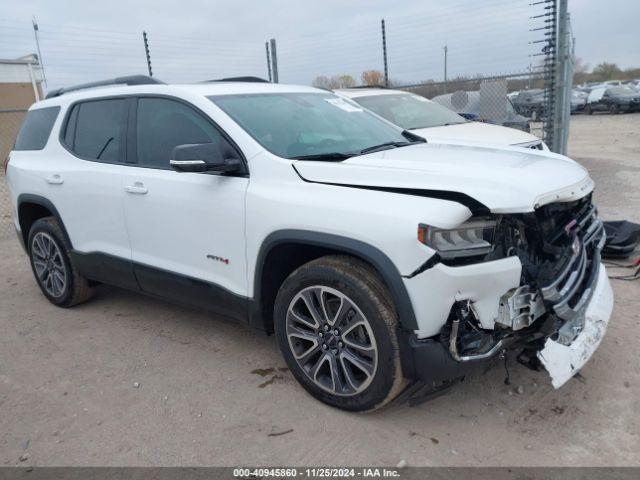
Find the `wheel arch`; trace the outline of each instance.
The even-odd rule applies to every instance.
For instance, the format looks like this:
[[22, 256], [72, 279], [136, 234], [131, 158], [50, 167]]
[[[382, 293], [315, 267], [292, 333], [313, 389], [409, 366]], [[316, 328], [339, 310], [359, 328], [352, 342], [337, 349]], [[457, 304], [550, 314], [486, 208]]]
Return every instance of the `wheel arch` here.
[[414, 330], [418, 328], [411, 302], [399, 271], [389, 257], [376, 247], [361, 241], [337, 235], [303, 230], [281, 230], [272, 233], [264, 239], [258, 254], [254, 276], [254, 294], [249, 313], [249, 321], [251, 325], [269, 333], [273, 333], [273, 307], [276, 295], [282, 283], [290, 273], [305, 263], [319, 257], [332, 254], [347, 254], [363, 260], [372, 266], [381, 277], [390, 293], [396, 309], [400, 326], [408, 330]]
[[20, 227], [20, 235], [26, 250], [28, 251], [28, 242], [29, 232], [34, 222], [41, 218], [52, 216], [57, 220], [68, 245], [72, 247], [72, 244], [61, 217], [57, 209], [52, 202], [48, 199], [39, 195], [31, 194], [19, 194], [17, 201], [17, 208], [18, 220]]

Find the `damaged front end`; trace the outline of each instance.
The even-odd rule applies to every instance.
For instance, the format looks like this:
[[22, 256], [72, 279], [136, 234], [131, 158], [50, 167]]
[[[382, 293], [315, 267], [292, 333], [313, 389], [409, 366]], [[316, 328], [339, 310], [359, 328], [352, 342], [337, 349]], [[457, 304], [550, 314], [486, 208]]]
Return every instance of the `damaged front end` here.
[[522, 265], [520, 284], [501, 296], [493, 330], [484, 326], [475, 310], [473, 299], [458, 298], [450, 312], [449, 319], [440, 334], [440, 342], [447, 346], [451, 357], [458, 362], [470, 362], [487, 359], [507, 350], [518, 348], [537, 353], [537, 357], [550, 373], [554, 387], [560, 387], [583, 366], [600, 342], [610, 315], [613, 302], [608, 279], [600, 262], [600, 256], [606, 237], [590, 195], [578, 201], [550, 204], [540, 207], [531, 213], [496, 216], [491, 250], [478, 256], [440, 260], [453, 267], [517, 256]]

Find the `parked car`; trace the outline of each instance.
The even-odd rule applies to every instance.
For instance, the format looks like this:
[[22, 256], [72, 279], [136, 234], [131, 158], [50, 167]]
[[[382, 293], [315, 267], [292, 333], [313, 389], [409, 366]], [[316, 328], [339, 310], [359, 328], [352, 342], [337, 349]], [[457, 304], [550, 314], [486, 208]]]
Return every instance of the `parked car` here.
[[623, 86], [625, 82], [621, 80], [607, 80], [609, 81], [605, 81], [600, 85], [611, 87], [619, 86]]
[[585, 109], [585, 113], [590, 114], [600, 111], [607, 111], [611, 113], [630, 112], [640, 111], [640, 93], [628, 87], [608, 87], [604, 88], [599, 88], [592, 90], [588, 97]]
[[570, 99], [571, 105], [571, 113], [576, 113], [583, 112], [585, 108], [587, 102], [588, 94], [576, 89], [572, 90], [571, 101]]
[[588, 94], [592, 90], [596, 88], [600, 88], [604, 86], [601, 82], [586, 82], [576, 87], [575, 88], [583, 92]]
[[519, 130], [486, 123], [470, 121], [445, 107], [437, 103], [420, 96], [405, 91], [377, 88], [353, 88], [335, 90], [338, 95], [348, 98], [402, 128], [408, 130], [425, 138], [430, 142], [441, 143], [515, 145], [527, 148], [548, 149], [540, 139], [529, 133]]
[[534, 121], [538, 121], [543, 117], [545, 109], [544, 94], [544, 90], [540, 89], [522, 90], [512, 101], [513, 107], [517, 113]]
[[530, 132], [530, 128], [528, 119], [516, 113], [510, 101], [506, 97], [503, 111], [487, 114], [481, 111], [481, 100], [479, 91], [468, 92], [462, 91], [451, 94], [446, 94], [434, 97], [433, 101], [442, 105], [469, 120], [485, 122], [506, 127], [515, 128], [526, 132]]
[[381, 407], [403, 392], [410, 399], [451, 386], [490, 359], [508, 351], [523, 350], [531, 366], [536, 360], [546, 367], [556, 388], [568, 381], [591, 357], [605, 333], [613, 302], [611, 287], [599, 255], [606, 236], [591, 199], [594, 185], [587, 171], [571, 159], [548, 152], [518, 148], [432, 144], [333, 94], [316, 88], [266, 83], [223, 82], [168, 86], [151, 78], [137, 76], [56, 90], [30, 108], [5, 166], [17, 235], [24, 245], [38, 286], [51, 304], [66, 308], [88, 300], [99, 284], [104, 283], [203, 308], [274, 334], [290, 372], [313, 397], [344, 410], [363, 411]]
[[630, 88], [636, 91], [640, 92], [640, 79], [635, 79], [631, 80], [625, 81], [623, 86]]

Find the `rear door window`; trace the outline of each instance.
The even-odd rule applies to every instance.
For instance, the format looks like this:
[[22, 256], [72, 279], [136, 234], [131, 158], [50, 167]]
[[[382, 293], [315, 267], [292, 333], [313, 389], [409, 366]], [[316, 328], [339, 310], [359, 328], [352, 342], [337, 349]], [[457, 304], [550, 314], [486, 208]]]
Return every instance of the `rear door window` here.
[[65, 135], [65, 142], [70, 150], [79, 156], [86, 159], [107, 162], [117, 162], [124, 161], [124, 141], [126, 129], [126, 99], [109, 99], [81, 103], [75, 106], [69, 118]]
[[57, 106], [32, 110], [28, 111], [26, 116], [16, 138], [14, 150], [41, 150], [45, 147], [60, 109], [61, 108]]

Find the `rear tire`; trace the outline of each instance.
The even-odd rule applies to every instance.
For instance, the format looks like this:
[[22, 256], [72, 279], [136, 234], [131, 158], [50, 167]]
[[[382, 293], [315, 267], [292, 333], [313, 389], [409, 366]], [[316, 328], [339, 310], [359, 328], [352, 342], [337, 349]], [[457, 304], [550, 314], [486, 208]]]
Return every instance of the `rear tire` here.
[[298, 268], [285, 280], [276, 297], [274, 312], [275, 333], [279, 347], [290, 370], [301, 385], [317, 399], [331, 406], [350, 411], [371, 411], [386, 405], [406, 387], [407, 383], [402, 374], [397, 336], [397, 315], [387, 288], [371, 266], [360, 260], [348, 256], [334, 255], [320, 258]]
[[28, 240], [28, 250], [31, 266], [37, 283], [46, 298], [56, 306], [65, 307], [70, 307], [88, 300], [93, 295], [94, 290], [89, 284], [87, 279], [79, 273], [71, 261], [69, 253], [70, 247], [57, 220], [53, 217], [46, 217], [35, 221], [30, 230]]

